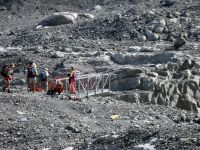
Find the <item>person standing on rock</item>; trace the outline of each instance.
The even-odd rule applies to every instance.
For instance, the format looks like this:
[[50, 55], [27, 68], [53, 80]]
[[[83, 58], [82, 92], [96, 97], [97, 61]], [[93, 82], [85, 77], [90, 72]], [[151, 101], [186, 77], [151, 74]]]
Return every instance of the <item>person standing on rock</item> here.
[[4, 76], [4, 84], [3, 91], [6, 92], [6, 89], [8, 93], [11, 93], [11, 88], [10, 90], [12, 79], [13, 81], [13, 68], [15, 67], [14, 63], [10, 64], [9, 66], [5, 67], [4, 74], [3, 72]]
[[50, 75], [48, 71], [48, 68], [44, 68], [41, 72], [39, 76], [41, 83], [41, 89], [45, 91], [46, 93], [48, 90], [48, 80]]
[[28, 91], [36, 92], [35, 91], [36, 84], [37, 82], [37, 78], [36, 78], [38, 74], [37, 71], [37, 67], [35, 63], [30, 63], [27, 69], [27, 73], [28, 87], [29, 88]]

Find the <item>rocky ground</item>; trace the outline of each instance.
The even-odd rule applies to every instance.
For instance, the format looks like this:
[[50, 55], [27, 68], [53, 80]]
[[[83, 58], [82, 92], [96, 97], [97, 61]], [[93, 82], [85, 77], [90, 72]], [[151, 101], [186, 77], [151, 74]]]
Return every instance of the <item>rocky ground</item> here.
[[[199, 129], [200, 117], [199, 113], [200, 103], [200, 91], [199, 87], [200, 75], [199, 45], [200, 33], [200, 14], [199, 10], [200, 4], [199, 0], [88, 0], [59, 0], [55, 1], [51, 0], [0, 0], [0, 64], [14, 62], [16, 65], [13, 84], [12, 94], [0, 92], [0, 135], [0, 149], [5, 150], [15, 149], [54, 150], [87, 149], [151, 149], [182, 149], [189, 150], [200, 149]], [[47, 66], [54, 76], [65, 76], [71, 65], [75, 65], [81, 74], [94, 73], [113, 73], [111, 84], [112, 92], [75, 101], [70, 100], [64, 95], [50, 97], [43, 93], [27, 93], [25, 87], [24, 66], [30, 61], [35, 61], [40, 69]]]

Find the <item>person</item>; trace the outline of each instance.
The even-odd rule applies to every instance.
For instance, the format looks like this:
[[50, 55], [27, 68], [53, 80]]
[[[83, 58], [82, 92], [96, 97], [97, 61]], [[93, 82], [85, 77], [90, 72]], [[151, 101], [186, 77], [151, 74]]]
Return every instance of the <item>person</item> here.
[[56, 94], [60, 95], [64, 90], [64, 87], [61, 81], [59, 80], [57, 80], [56, 83], [55, 87], [49, 89], [47, 93], [47, 94], [52, 96]]
[[70, 94], [75, 94], [75, 86], [76, 74], [76, 70], [74, 66], [72, 66], [70, 72], [69, 76], [68, 74], [69, 78], [69, 86]]
[[46, 93], [48, 90], [48, 80], [50, 75], [48, 71], [48, 68], [44, 68], [41, 72], [39, 76], [40, 77], [41, 85], [41, 89], [45, 91]]
[[58, 79], [56, 86], [54, 88], [55, 94], [56, 92], [59, 96], [64, 90], [64, 88], [62, 82], [59, 80]]
[[9, 66], [5, 67], [4, 71], [3, 75], [4, 73], [3, 77], [4, 75], [4, 84], [3, 91], [6, 92], [6, 89], [8, 93], [11, 93], [11, 88], [10, 90], [11, 86], [11, 83], [13, 79], [13, 68], [15, 67], [14, 63], [11, 63]]
[[31, 62], [28, 67], [27, 69], [27, 73], [28, 87], [28, 91], [36, 92], [35, 91], [36, 84], [37, 82], [37, 78], [36, 78], [38, 74], [37, 71], [37, 67], [35, 63], [33, 62]]

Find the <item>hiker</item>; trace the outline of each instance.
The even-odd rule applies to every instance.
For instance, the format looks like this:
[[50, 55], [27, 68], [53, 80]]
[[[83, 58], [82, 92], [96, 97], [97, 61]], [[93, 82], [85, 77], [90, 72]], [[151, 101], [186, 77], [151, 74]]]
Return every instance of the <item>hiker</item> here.
[[70, 94], [75, 94], [75, 85], [76, 75], [76, 71], [75, 67], [72, 66], [70, 72], [69, 76], [68, 74], [69, 78], [69, 86]]
[[58, 79], [56, 86], [55, 85], [54, 90], [57, 94], [58, 93], [59, 96], [64, 90], [64, 88], [62, 82], [59, 80]]
[[1, 74], [4, 78], [4, 84], [3, 91], [6, 92], [6, 89], [8, 93], [11, 93], [11, 88], [10, 90], [11, 84], [12, 79], [13, 81], [13, 68], [15, 67], [14, 63], [12, 63], [8, 66], [4, 66], [2, 70], [1, 69]]
[[47, 94], [52, 96], [56, 94], [60, 95], [64, 90], [64, 88], [62, 83], [59, 79], [57, 82], [56, 80], [56, 83], [55, 87], [52, 88], [48, 90]]
[[27, 76], [28, 90], [29, 91], [35, 92], [36, 82], [37, 84], [37, 78], [36, 78], [38, 74], [37, 71], [37, 67], [35, 63], [31, 62], [31, 64], [30, 62], [27, 68]]
[[41, 82], [41, 89], [45, 91], [46, 93], [48, 90], [48, 80], [50, 75], [48, 71], [48, 68], [44, 68], [41, 72], [39, 76], [39, 78]]

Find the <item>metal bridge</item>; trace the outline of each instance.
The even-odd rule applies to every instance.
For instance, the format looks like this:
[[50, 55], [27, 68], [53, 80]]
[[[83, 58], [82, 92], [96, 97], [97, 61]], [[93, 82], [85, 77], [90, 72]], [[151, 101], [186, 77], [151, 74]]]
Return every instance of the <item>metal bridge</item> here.
[[[97, 74], [90, 74], [78, 75], [75, 82], [75, 96], [80, 98], [98, 94], [103, 93], [110, 91], [111, 91], [111, 73], [107, 73], [103, 74], [99, 73]], [[60, 78], [56, 79], [50, 79], [51, 85], [54, 85], [58, 82], [56, 81], [60, 81], [63, 83], [64, 87], [64, 91], [66, 94], [70, 94], [69, 89], [69, 85], [68, 78]]]

